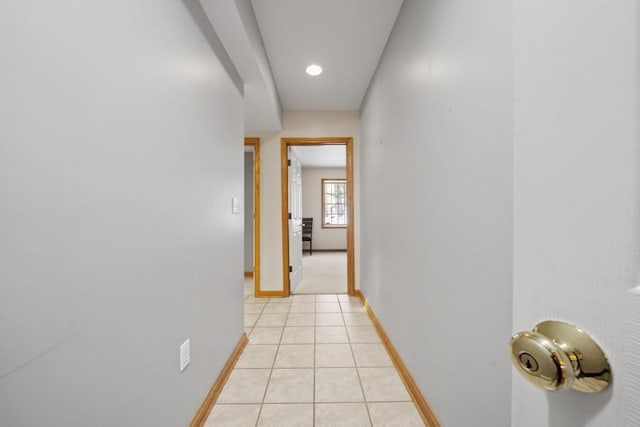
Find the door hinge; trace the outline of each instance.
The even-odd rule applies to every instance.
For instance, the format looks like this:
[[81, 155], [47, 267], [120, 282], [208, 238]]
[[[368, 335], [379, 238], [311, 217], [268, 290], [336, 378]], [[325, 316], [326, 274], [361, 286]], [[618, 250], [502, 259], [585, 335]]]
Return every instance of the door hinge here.
[[292, 273], [293, 272], [293, 268], [290, 264], [289, 268], [289, 272]]
[[291, 166], [292, 165], [291, 160], [287, 160], [288, 167], [289, 166]]
[[291, 220], [292, 218], [292, 214], [290, 213], [288, 213], [288, 219]]

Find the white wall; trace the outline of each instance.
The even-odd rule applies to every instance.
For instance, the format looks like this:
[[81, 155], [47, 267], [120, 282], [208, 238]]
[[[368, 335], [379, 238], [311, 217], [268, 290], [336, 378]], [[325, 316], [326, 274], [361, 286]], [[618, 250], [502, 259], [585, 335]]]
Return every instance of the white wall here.
[[[303, 167], [302, 174], [303, 191], [302, 204], [303, 217], [314, 217], [313, 232], [313, 249], [336, 249], [347, 250], [347, 237], [346, 228], [322, 228], [322, 179], [339, 178], [346, 179], [346, 168], [317, 168]], [[308, 243], [304, 243], [305, 251], [308, 247]]]
[[[0, 216], [0, 425], [7, 426], [183, 426], [188, 424], [242, 334], [242, 215], [231, 215], [231, 196], [242, 198], [242, 97], [226, 57], [213, 53], [220, 43], [192, 14], [200, 13], [196, 3], [155, 0], [93, 2], [65, 0], [53, 2], [0, 2], [0, 18]], [[178, 357], [179, 344], [190, 337], [192, 364], [180, 375]]]
[[[280, 155], [281, 137], [353, 137], [354, 143], [354, 169], [358, 171], [359, 141], [359, 116], [357, 111], [284, 111], [283, 115], [284, 131], [275, 133], [251, 133], [247, 136], [261, 137], [260, 165], [261, 201], [261, 261], [261, 290], [283, 290], [282, 263], [281, 186]], [[359, 286], [359, 179], [354, 176], [355, 240], [356, 288]]]
[[[640, 391], [637, 384], [625, 384], [633, 372], [627, 366], [627, 354], [639, 361], [629, 342], [639, 343], [640, 318], [625, 320], [625, 305], [632, 297], [629, 291], [637, 285], [638, 260], [639, 176], [638, 89], [639, 15], [638, 2], [631, 0], [611, 2], [570, 0], [558, 1], [515, 2], [515, 92], [515, 203], [514, 330], [527, 330], [543, 319], [560, 319], [579, 325], [594, 336], [608, 354], [613, 370], [613, 388], [599, 395], [586, 395], [570, 391], [559, 394], [545, 393], [528, 384], [515, 371], [513, 378], [513, 426], [603, 426], [640, 425]], [[632, 309], [640, 309], [637, 298]]]
[[361, 111], [361, 288], [391, 339], [444, 426], [510, 426], [511, 372], [506, 346], [511, 335], [512, 297], [512, 128], [512, 4], [509, 0], [465, 1], [405, 0]]

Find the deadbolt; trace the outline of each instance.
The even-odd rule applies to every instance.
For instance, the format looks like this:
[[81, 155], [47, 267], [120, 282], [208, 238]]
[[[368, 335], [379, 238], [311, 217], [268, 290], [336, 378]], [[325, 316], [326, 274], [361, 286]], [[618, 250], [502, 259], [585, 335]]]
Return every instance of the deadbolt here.
[[510, 343], [511, 359], [516, 369], [529, 381], [535, 385], [546, 390], [559, 391], [571, 388], [583, 392], [592, 393], [601, 391], [608, 387], [611, 381], [611, 369], [604, 352], [587, 333], [577, 327], [564, 322], [556, 321], [546, 321], [540, 323], [531, 331], [521, 332], [513, 336]]

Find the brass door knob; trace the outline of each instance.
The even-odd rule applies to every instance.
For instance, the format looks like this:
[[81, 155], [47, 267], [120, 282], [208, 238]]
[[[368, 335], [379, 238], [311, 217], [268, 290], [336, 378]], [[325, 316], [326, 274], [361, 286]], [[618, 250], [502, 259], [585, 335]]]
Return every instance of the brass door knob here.
[[573, 325], [558, 321], [545, 321], [538, 324], [532, 331], [520, 332], [513, 336], [510, 343], [510, 350], [512, 362], [517, 370], [529, 381], [535, 385], [546, 390], [561, 391], [570, 388], [583, 392], [592, 393], [598, 392], [607, 388], [611, 381], [611, 370], [605, 354], [595, 341], [584, 331]]

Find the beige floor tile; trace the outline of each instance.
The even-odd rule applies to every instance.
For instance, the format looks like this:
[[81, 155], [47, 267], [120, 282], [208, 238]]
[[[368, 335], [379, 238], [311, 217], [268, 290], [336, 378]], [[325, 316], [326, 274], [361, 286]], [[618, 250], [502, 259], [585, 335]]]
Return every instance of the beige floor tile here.
[[380, 343], [381, 341], [374, 327], [372, 326], [348, 326], [346, 327], [349, 337], [351, 343]]
[[420, 427], [424, 425], [420, 416], [412, 402], [395, 402], [393, 403], [369, 403], [367, 404], [371, 418], [374, 427]]
[[367, 402], [371, 402], [412, 401], [402, 381], [395, 368], [390, 367], [388, 368], [358, 368], [360, 379]]
[[313, 427], [313, 404], [266, 404], [262, 406], [259, 420], [257, 425], [260, 427]]
[[287, 326], [315, 326], [315, 313], [289, 313], [286, 323]]
[[272, 368], [278, 348], [278, 345], [253, 344], [249, 344], [244, 349], [235, 367], [239, 369], [246, 368]]
[[316, 350], [315, 367], [351, 367], [355, 366], [353, 356], [351, 350], [351, 346], [348, 344], [316, 344]]
[[270, 304], [272, 303], [268, 304], [264, 307], [263, 313], [288, 313], [290, 309], [291, 304]]
[[290, 314], [291, 313], [314, 313], [315, 311], [315, 303], [309, 302], [310, 303], [304, 302], [294, 302], [291, 306]]
[[207, 427], [255, 427], [257, 421], [261, 406], [260, 404], [236, 404], [232, 405], [215, 405], [204, 426]]
[[315, 427], [366, 427], [371, 426], [366, 405], [363, 403], [319, 403], [315, 405]]
[[315, 329], [313, 326], [299, 327], [291, 327], [288, 326], [284, 328], [281, 343], [284, 344], [314, 344], [314, 335]]
[[316, 343], [347, 343], [349, 342], [346, 328], [342, 326], [328, 326], [324, 327], [316, 327]]
[[360, 312], [364, 313], [365, 311], [364, 306], [359, 302], [346, 302], [342, 301], [340, 302], [341, 310], [344, 312]]
[[287, 317], [287, 313], [263, 313], [258, 319], [255, 326], [260, 327], [265, 327], [284, 326]]
[[340, 304], [336, 302], [317, 302], [316, 305], [316, 312], [319, 313], [337, 313], [341, 312]]
[[249, 341], [210, 415], [205, 426], [255, 426], [257, 421], [259, 426], [314, 426], [314, 401], [315, 397], [315, 426], [346, 426], [379, 426], [423, 426], [422, 421], [359, 299], [345, 294], [307, 295], [294, 295], [288, 298], [253, 298], [253, 287], [245, 282], [245, 331], [249, 337]]
[[249, 340], [251, 344], [279, 344], [283, 331], [283, 327], [256, 327], [251, 330], [251, 334], [249, 336]]
[[293, 298], [291, 297], [287, 297], [285, 298], [269, 298], [268, 304], [291, 304], [293, 300]]
[[280, 345], [274, 366], [276, 368], [312, 368], [314, 365], [314, 344], [303, 344], [299, 345]]
[[244, 306], [244, 313], [247, 314], [260, 314], [266, 305], [267, 304], [253, 303], [245, 303]]
[[259, 316], [258, 314], [245, 314], [244, 317], [244, 327], [246, 328], [250, 328], [254, 326]]
[[339, 294], [338, 297], [339, 301], [342, 302], [354, 302], [361, 303], [361, 301], [359, 297], [355, 296], [350, 296], [347, 294]]
[[356, 370], [353, 368], [316, 368], [315, 373], [315, 394], [316, 402], [360, 402], [364, 401], [360, 384]]
[[386, 351], [386, 350], [382, 344], [352, 344], [353, 353], [355, 358], [356, 364], [359, 367], [380, 367], [393, 366], [393, 364]]
[[261, 403], [266, 389], [271, 369], [234, 369], [228, 379], [217, 401], [218, 404], [235, 403]]
[[344, 317], [345, 325], [350, 326], [372, 326], [373, 324], [370, 319], [367, 313], [363, 312], [359, 313], [343, 312]]
[[316, 302], [338, 302], [338, 296], [334, 294], [320, 294], [316, 295]]
[[302, 403], [306, 402], [313, 403], [314, 395], [314, 369], [273, 369], [264, 400], [264, 403]]
[[344, 324], [342, 313], [316, 313], [316, 326], [343, 326]]

